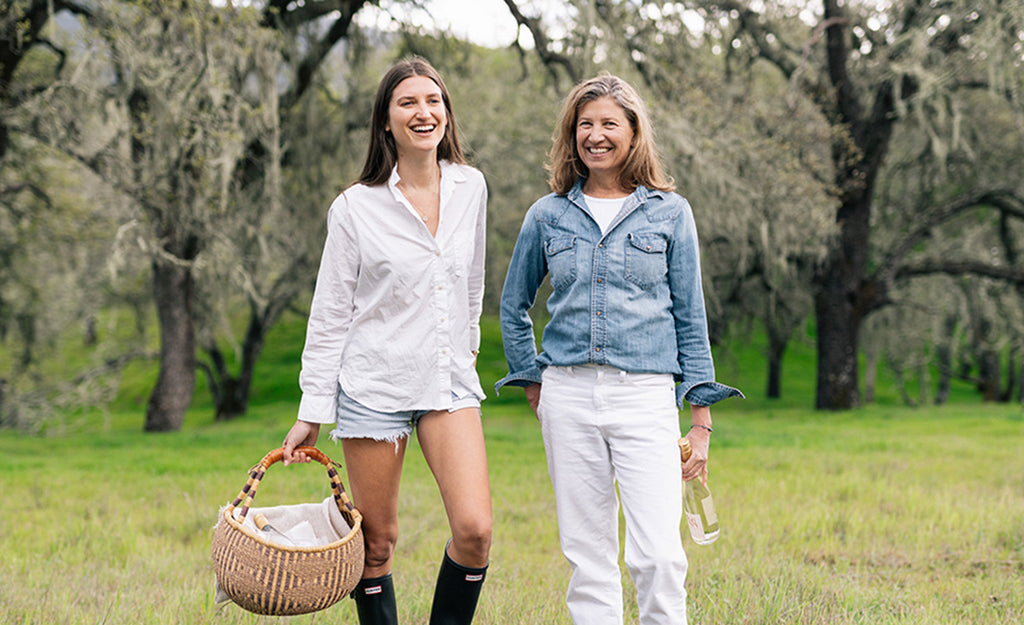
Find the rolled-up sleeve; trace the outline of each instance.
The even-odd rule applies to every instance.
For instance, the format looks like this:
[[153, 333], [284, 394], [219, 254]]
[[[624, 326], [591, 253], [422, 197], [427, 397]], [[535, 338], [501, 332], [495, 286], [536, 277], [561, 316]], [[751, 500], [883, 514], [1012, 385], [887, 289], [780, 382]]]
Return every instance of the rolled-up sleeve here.
[[679, 384], [676, 391], [676, 401], [678, 406], [682, 407], [684, 400], [695, 406], [710, 406], [724, 399], [732, 397], [744, 398], [743, 393], [737, 389], [717, 382], [703, 382], [690, 386]]

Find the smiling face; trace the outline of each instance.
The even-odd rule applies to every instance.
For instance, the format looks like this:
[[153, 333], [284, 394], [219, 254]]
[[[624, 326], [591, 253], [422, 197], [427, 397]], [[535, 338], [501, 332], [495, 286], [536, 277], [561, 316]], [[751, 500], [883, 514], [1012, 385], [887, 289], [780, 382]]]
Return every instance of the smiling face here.
[[443, 100], [441, 89], [433, 80], [424, 76], [410, 76], [398, 84], [394, 90], [390, 102], [386, 129], [394, 138], [399, 157], [421, 151], [434, 152], [444, 136], [447, 122], [446, 109]]
[[580, 160], [588, 169], [590, 178], [608, 180], [619, 175], [630, 153], [634, 136], [634, 131], [623, 108], [610, 97], [601, 97], [584, 104], [579, 110], [576, 122], [576, 147]]

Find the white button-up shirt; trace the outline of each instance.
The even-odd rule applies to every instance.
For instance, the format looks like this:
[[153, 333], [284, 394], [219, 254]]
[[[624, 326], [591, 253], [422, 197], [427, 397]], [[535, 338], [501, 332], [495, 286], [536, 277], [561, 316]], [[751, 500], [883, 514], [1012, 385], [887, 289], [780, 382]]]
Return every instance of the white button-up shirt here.
[[441, 162], [440, 217], [436, 235], [432, 237], [421, 217], [396, 186], [400, 178], [395, 168], [386, 186], [352, 185], [333, 201], [328, 216], [328, 232], [312, 302], [302, 360], [299, 420], [320, 423], [334, 423], [338, 383], [356, 401], [376, 411], [448, 409], [452, 404], [452, 396], [485, 398], [475, 368], [475, 355], [480, 343], [479, 321], [483, 297], [487, 190], [482, 173], [472, 167]]

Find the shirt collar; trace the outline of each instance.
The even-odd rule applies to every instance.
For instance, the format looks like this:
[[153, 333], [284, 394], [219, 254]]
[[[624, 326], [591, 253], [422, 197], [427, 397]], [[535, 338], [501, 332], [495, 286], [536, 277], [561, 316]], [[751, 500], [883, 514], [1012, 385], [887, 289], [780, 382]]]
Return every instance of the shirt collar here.
[[[444, 207], [454, 192], [456, 184], [464, 182], [467, 180], [465, 173], [460, 168], [446, 160], [441, 160], [439, 163], [441, 171], [440, 192], [440, 198], [441, 206]], [[395, 200], [401, 203], [406, 203], [406, 200], [396, 186], [401, 179], [396, 164], [393, 168], [390, 176], [387, 185]]]
[[[441, 180], [442, 196], [446, 187], [458, 183], [466, 181], [466, 176], [462, 170], [445, 159], [438, 162], [441, 169]], [[401, 178], [397, 170], [397, 163], [392, 169], [387, 185], [393, 194], [397, 194], [397, 185]]]
[[[655, 195], [659, 197], [663, 196], [662, 192], [650, 189], [640, 184], [627, 198], [627, 203], [634, 199], [636, 205], [643, 205], [651, 195]], [[585, 178], [579, 177], [566, 196], [570, 201], [582, 208], [586, 206], [582, 187], [585, 182]]]

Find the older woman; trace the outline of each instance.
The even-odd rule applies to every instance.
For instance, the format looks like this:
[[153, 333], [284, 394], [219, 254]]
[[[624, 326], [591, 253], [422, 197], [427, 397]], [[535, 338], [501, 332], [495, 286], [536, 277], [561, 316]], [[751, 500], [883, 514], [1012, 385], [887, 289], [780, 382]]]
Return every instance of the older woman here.
[[[501, 301], [501, 324], [509, 375], [496, 384], [522, 386], [541, 423], [550, 476], [555, 490], [561, 547], [572, 569], [566, 603], [576, 625], [622, 625], [622, 590], [619, 567], [617, 482], [626, 524], [625, 562], [636, 584], [641, 625], [686, 624], [686, 559], [680, 534], [682, 479], [705, 478], [712, 422], [709, 405], [740, 392], [715, 381], [702, 289], [696, 228], [689, 204], [675, 192], [658, 159], [649, 117], [639, 96], [625, 81], [606, 74], [579, 84], [566, 99], [549, 156], [551, 193], [537, 201], [527, 213], [508, 270]], [[538, 355], [528, 312], [546, 275], [554, 288], [546, 303], [550, 315]], [[679, 469], [679, 410], [686, 400], [691, 406], [691, 458]]]
[[295, 447], [315, 444], [321, 424], [334, 423], [333, 438], [341, 438], [353, 502], [361, 510], [366, 551], [364, 577], [353, 593], [361, 625], [395, 625], [398, 621], [391, 565], [398, 534], [398, 498], [400, 477], [408, 438], [416, 428], [420, 446], [439, 487], [452, 534], [444, 551], [429, 622], [433, 625], [468, 625], [472, 621], [487, 566], [492, 527], [488, 470], [479, 407], [484, 395], [474, 366], [480, 342], [479, 319], [482, 305], [487, 188], [481, 173], [465, 164], [447, 88], [433, 66], [416, 56], [395, 65], [381, 79], [372, 116], [370, 144], [362, 176], [333, 202], [328, 216], [328, 233], [310, 313], [300, 379], [303, 394], [296, 421], [283, 442], [285, 463], [310, 460]]

